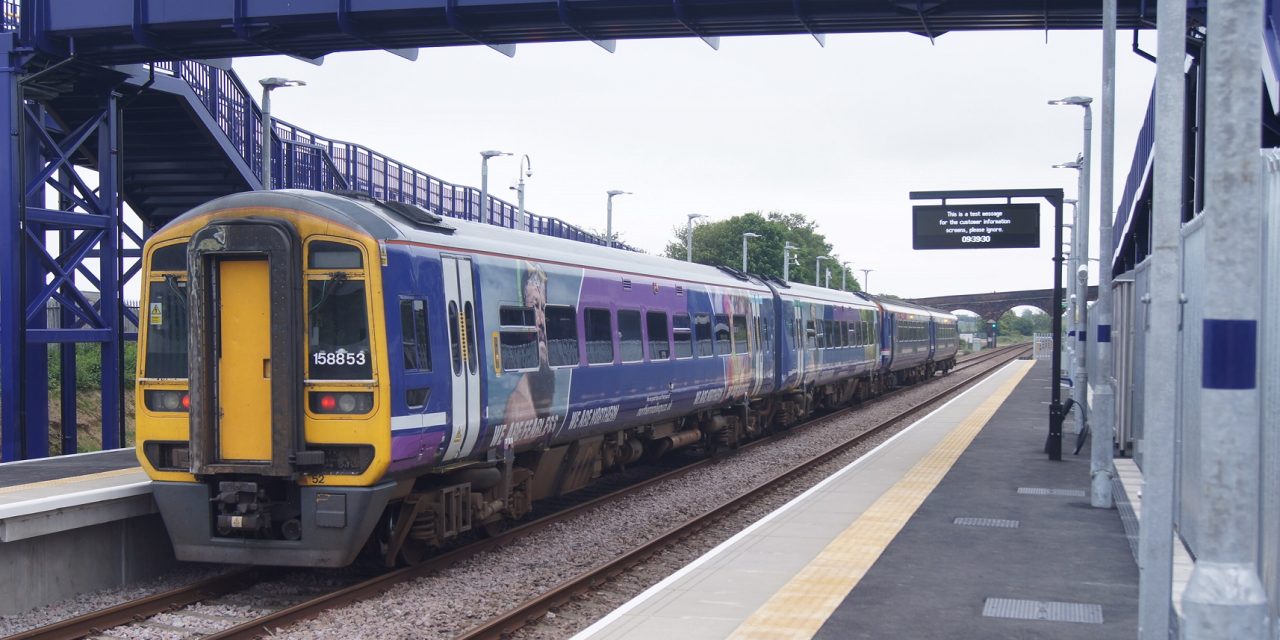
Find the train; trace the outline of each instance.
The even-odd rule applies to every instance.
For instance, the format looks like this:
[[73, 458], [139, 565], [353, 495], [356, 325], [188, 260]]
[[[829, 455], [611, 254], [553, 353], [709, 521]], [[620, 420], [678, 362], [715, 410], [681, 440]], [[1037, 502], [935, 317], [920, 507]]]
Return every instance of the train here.
[[368, 555], [388, 565], [413, 562], [463, 536], [490, 534], [528, 515], [536, 501], [577, 491], [616, 469], [686, 449], [710, 455], [825, 411], [946, 372], [955, 365], [959, 339], [954, 315], [892, 299], [795, 283], [727, 268], [689, 263], [440, 216], [417, 206], [348, 193], [285, 190], [235, 193], [188, 211], [151, 235], [143, 248], [143, 315], [139, 330], [136, 448], [177, 557], [184, 561], [339, 568]]

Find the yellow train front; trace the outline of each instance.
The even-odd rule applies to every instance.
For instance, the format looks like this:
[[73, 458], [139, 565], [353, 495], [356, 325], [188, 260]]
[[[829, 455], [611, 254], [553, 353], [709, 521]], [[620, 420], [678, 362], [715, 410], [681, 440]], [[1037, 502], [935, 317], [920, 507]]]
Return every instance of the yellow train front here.
[[398, 484], [385, 478], [390, 458], [389, 414], [385, 336], [381, 295], [379, 243], [339, 210], [321, 206], [307, 212], [290, 205], [302, 200], [279, 192], [227, 197], [183, 215], [150, 238], [146, 245], [137, 393], [137, 457], [153, 480], [154, 494], [180, 560], [311, 566], [349, 565], [375, 528]]

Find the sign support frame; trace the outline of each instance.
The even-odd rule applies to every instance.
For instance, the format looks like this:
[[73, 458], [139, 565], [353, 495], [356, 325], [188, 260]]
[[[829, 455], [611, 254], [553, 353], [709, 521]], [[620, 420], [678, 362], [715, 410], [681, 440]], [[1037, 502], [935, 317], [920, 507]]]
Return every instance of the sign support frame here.
[[1049, 426], [1045, 449], [1049, 460], [1062, 460], [1062, 426], [1066, 416], [1061, 400], [1061, 367], [1063, 282], [1062, 267], [1064, 260], [1062, 252], [1064, 190], [1060, 188], [1048, 189], [1011, 189], [932, 191], [913, 191], [909, 193], [909, 200], [939, 200], [944, 205], [950, 200], [985, 199], [1005, 199], [1008, 204], [1015, 198], [1044, 198], [1054, 209], [1054, 300], [1051, 315], [1053, 337], [1051, 399], [1049, 410]]

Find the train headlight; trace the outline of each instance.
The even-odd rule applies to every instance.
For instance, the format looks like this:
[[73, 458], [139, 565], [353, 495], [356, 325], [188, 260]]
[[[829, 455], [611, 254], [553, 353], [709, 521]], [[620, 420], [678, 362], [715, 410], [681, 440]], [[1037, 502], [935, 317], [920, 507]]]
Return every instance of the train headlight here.
[[148, 410], [160, 412], [189, 412], [190, 402], [189, 392], [181, 390], [146, 390], [144, 394], [144, 402]]
[[355, 415], [368, 413], [373, 407], [373, 394], [369, 392], [313, 392], [308, 395], [311, 412], [319, 414], [344, 414]]

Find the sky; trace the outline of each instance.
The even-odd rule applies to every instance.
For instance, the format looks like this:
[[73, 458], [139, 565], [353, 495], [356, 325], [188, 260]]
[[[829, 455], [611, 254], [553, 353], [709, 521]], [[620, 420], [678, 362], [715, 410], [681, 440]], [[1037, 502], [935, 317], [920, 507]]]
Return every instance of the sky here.
[[[870, 291], [913, 297], [1051, 287], [1052, 210], [1044, 204], [1040, 249], [912, 251], [910, 190], [1029, 188], [1062, 188], [1075, 198], [1078, 172], [1050, 167], [1073, 159], [1083, 148], [1082, 108], [1046, 105], [1048, 100], [1072, 95], [1101, 96], [1101, 32], [1052, 32], [1037, 32], [947, 33], [934, 41], [910, 34], [830, 35], [824, 49], [808, 36], [724, 38], [717, 52], [697, 38], [621, 41], [613, 55], [590, 43], [520, 45], [514, 59], [482, 46], [422, 50], [416, 63], [382, 52], [334, 54], [320, 66], [282, 57], [236, 59], [233, 67], [251, 87], [261, 77], [282, 76], [307, 81], [307, 86], [273, 92], [274, 115], [329, 138], [356, 142], [451, 183], [480, 186], [480, 150], [499, 149], [516, 155], [490, 160], [490, 192], [514, 203], [519, 157], [528, 153], [534, 173], [526, 182], [526, 209], [593, 229], [605, 228], [606, 190], [633, 191], [614, 200], [614, 227], [622, 241], [659, 254], [691, 212], [719, 220], [750, 211], [801, 212], [817, 223], [841, 261], [870, 270]], [[1130, 33], [1120, 33], [1117, 57], [1116, 206], [1120, 199], [1156, 66], [1129, 51]], [[1095, 111], [1092, 255], [1097, 256], [1100, 111]], [[1154, 53], [1155, 33], [1143, 34], [1143, 49]]]

